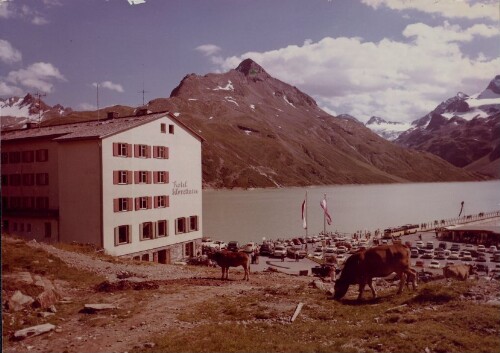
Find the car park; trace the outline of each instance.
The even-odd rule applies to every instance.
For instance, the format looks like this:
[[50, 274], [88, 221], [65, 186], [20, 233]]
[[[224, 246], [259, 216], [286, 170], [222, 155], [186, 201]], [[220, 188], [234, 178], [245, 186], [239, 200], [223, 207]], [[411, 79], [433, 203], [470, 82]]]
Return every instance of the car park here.
[[418, 258], [419, 254], [419, 251], [417, 249], [413, 249], [412, 251], [411, 249], [411, 258]]
[[481, 255], [482, 256], [478, 256], [475, 261], [478, 262], [487, 262], [487, 260], [485, 256]]
[[429, 250], [429, 248], [422, 256], [421, 254], [421, 259], [432, 259], [434, 257], [434, 253], [433, 250]]
[[255, 251], [257, 247], [257, 246], [255, 242], [249, 242], [243, 246], [243, 251], [247, 253], [251, 253]]
[[477, 252], [480, 253], [485, 253], [486, 251], [486, 249], [484, 245], [478, 245], [476, 249]]
[[473, 260], [471, 255], [469, 251], [464, 251], [462, 256], [461, 259], [463, 261], [471, 261]]
[[445, 254], [444, 256], [444, 252], [439, 252], [435, 254], [434, 259], [438, 260], [442, 260], [446, 259]]
[[417, 260], [415, 264], [416, 267], [423, 267], [424, 265], [424, 261], [420, 260]]
[[415, 245], [417, 246], [415, 247], [423, 248], [424, 246], [424, 242], [420, 240], [418, 240], [419, 241], [416, 241]]
[[342, 254], [347, 252], [348, 251], [347, 247], [343, 246], [339, 246], [336, 251], [338, 254]]
[[497, 252], [497, 247], [494, 245], [493, 245], [489, 247], [488, 250], [489, 253], [493, 253]]
[[295, 258], [302, 259], [306, 257], [308, 253], [299, 246], [293, 246], [288, 248], [287, 249], [287, 257], [291, 258]]
[[428, 241], [427, 243], [426, 241], [426, 249], [434, 249], [434, 243], [432, 241]]
[[456, 252], [452, 251], [448, 257], [448, 260], [458, 260], [459, 258], [459, 256], [458, 252]]
[[439, 248], [445, 250], [447, 248], [447, 244], [444, 242], [440, 242], [438, 246]]

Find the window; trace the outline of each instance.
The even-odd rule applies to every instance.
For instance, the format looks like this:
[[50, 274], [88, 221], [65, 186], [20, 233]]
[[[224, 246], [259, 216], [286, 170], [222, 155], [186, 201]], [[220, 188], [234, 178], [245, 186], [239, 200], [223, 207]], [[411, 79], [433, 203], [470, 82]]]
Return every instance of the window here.
[[19, 152], [10, 152], [9, 155], [9, 162], [12, 163], [20, 163], [21, 161], [21, 153]]
[[174, 134], [174, 125], [170, 124], [169, 125], [169, 134]]
[[23, 197], [22, 200], [22, 208], [25, 209], [31, 209], [35, 208], [35, 197]]
[[151, 146], [140, 144], [136, 144], [138, 145], [134, 145], [134, 155], [135, 157], [144, 158], [150, 158], [151, 156]]
[[114, 212], [119, 212], [132, 211], [132, 198], [118, 198], [113, 200], [114, 202]]
[[188, 243], [187, 242], [184, 246], [184, 253], [185, 257], [193, 257], [194, 255], [194, 243], [192, 242]]
[[142, 197], [137, 197], [135, 200], [135, 210], [148, 209], [152, 208], [151, 207], [151, 197], [144, 196]]
[[9, 181], [11, 186], [17, 186], [21, 185], [21, 175], [19, 174], [11, 174], [9, 177], [10, 180]]
[[34, 157], [35, 159], [34, 152], [35, 151], [23, 151], [22, 154], [22, 161], [25, 163], [30, 163], [34, 162]]
[[22, 204], [21, 205], [22, 199], [19, 197], [10, 197], [9, 202], [9, 208], [12, 209], [17, 209], [21, 208]]
[[113, 143], [113, 156], [126, 157], [131, 157], [132, 155], [132, 145], [130, 144], [116, 142], [118, 143]]
[[130, 226], [128, 225], [122, 225], [114, 228], [115, 246], [119, 245], [124, 244], [130, 243]]
[[164, 195], [160, 195], [162, 196], [155, 196], [154, 199], [155, 204], [155, 208], [164, 208], [169, 206], [169, 200], [168, 196]]
[[34, 174], [30, 173], [32, 174], [23, 174], [22, 177], [22, 184], [26, 186], [30, 186], [34, 185], [34, 181], [35, 179]]
[[51, 223], [49, 222], [45, 222], [44, 226], [45, 234], [45, 238], [50, 238], [52, 234], [51, 227]]
[[166, 125], [165, 123], [161, 123], [161, 133], [166, 133]]
[[176, 228], [176, 234], [185, 233], [186, 231], [186, 218], [182, 217], [181, 218], [177, 218], [175, 222]]
[[140, 239], [143, 240], [149, 239], [153, 239], [154, 235], [153, 234], [153, 222], [145, 222], [141, 224], [140, 225]]
[[198, 216], [190, 216], [189, 219], [189, 231], [197, 231], [198, 229]]
[[7, 186], [8, 184], [8, 179], [9, 179], [8, 175], [3, 174], [2, 176], [1, 174], [1, 185], [3, 186]]
[[8, 153], [6, 152], [2, 152], [1, 155], [1, 164], [8, 164]]
[[49, 202], [48, 197], [36, 197], [36, 208], [39, 209], [48, 209], [49, 207]]
[[136, 171], [134, 172], [135, 174], [134, 178], [136, 184], [141, 183], [147, 183], [147, 184], [151, 183], [151, 176], [150, 178], [151, 172], [147, 171]]
[[132, 182], [132, 171], [120, 170], [116, 171], [113, 171], [113, 184], [118, 184], [122, 185], [131, 184]]
[[36, 176], [36, 184], [39, 185], [48, 185], [49, 183], [49, 177], [48, 173], [37, 173]]
[[157, 237], [164, 237], [168, 235], [167, 221], [165, 220], [159, 220], [157, 223]]
[[154, 158], [163, 159], [168, 159], [169, 155], [168, 153], [169, 151], [168, 147], [164, 146], [153, 146], [153, 156]]
[[166, 171], [155, 171], [154, 174], [154, 183], [168, 183], [169, 181], [169, 173]]
[[44, 162], [48, 161], [48, 150], [46, 149], [41, 149], [36, 151], [36, 161], [39, 162]]

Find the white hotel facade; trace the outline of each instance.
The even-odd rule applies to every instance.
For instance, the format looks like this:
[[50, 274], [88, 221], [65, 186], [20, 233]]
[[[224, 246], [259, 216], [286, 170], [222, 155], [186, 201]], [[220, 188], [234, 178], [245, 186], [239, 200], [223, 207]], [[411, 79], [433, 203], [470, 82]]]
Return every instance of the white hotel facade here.
[[103, 120], [1, 132], [2, 232], [45, 242], [92, 243], [104, 249], [107, 254], [163, 263], [169, 263], [194, 255], [200, 250], [202, 233], [202, 189], [201, 146], [203, 139], [169, 112], [119, 118], [109, 117]]

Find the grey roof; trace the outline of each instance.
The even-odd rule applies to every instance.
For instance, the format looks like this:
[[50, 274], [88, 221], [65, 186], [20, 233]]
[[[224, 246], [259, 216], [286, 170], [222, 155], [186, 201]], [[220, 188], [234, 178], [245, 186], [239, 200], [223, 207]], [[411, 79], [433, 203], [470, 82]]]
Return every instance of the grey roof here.
[[469, 225], [459, 226], [448, 230], [455, 231], [480, 231], [491, 232], [496, 234], [500, 234], [500, 226], [488, 225], [484, 225], [479, 224], [475, 225]]
[[171, 114], [166, 112], [152, 114], [94, 121], [83, 122], [52, 126], [8, 131], [2, 132], [1, 137], [2, 141], [10, 141], [39, 138], [52, 139], [56, 141], [66, 141], [80, 139], [90, 139], [97, 138], [101, 139], [129, 129], [155, 120], [165, 116], [167, 116], [179, 123], [189, 131], [202, 140], [204, 138], [195, 133]]

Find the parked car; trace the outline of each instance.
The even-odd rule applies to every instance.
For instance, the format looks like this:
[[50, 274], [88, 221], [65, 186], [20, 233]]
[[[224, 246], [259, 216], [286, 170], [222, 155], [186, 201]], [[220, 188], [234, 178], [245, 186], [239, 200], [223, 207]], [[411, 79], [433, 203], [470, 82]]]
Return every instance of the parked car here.
[[428, 241], [427, 243], [426, 241], [426, 249], [434, 249], [434, 243], [432, 241]]
[[302, 244], [298, 238], [293, 238], [292, 241], [293, 245], [302, 245]]
[[202, 237], [202, 246], [204, 246], [209, 247], [213, 242], [213, 240], [209, 237]]
[[473, 260], [471, 255], [469, 251], [464, 251], [462, 256], [461, 259], [463, 261], [471, 261]]
[[224, 241], [216, 240], [207, 245], [209, 247], [216, 250], [221, 250], [227, 248], [227, 244]]
[[420, 260], [417, 260], [415, 264], [416, 267], [423, 267], [424, 265], [424, 261]]
[[282, 255], [286, 256], [287, 252], [287, 251], [286, 247], [281, 245], [276, 245], [273, 252], [273, 256], [277, 257], [281, 257]]
[[254, 242], [248, 242], [247, 244], [243, 246], [243, 251], [247, 253], [251, 253], [255, 251], [257, 247], [256, 243]]
[[484, 245], [478, 245], [476, 249], [477, 252], [480, 253], [485, 253], [486, 251], [486, 249]]
[[235, 251], [235, 252], [239, 251], [240, 245], [238, 241], [230, 241], [227, 246], [227, 250], [231, 251]]
[[489, 247], [488, 250], [489, 253], [493, 253], [497, 252], [497, 247], [493, 245]]
[[475, 267], [476, 272], [489, 272], [489, 270], [488, 265], [480, 263], [478, 265], [476, 262]]
[[459, 258], [459, 256], [458, 252], [456, 252], [452, 251], [448, 257], [448, 260], [458, 260]]
[[324, 254], [325, 258], [329, 258], [337, 256], [336, 255], [336, 248], [334, 247], [327, 247], [326, 249], [325, 247], [325, 252]]
[[418, 258], [419, 254], [419, 251], [416, 249], [412, 249], [411, 252], [411, 258]]
[[460, 250], [460, 245], [456, 243], [453, 243], [450, 248], [450, 249], [453, 253], [453, 251], [459, 252]]
[[447, 247], [447, 246], [446, 242], [440, 242], [438, 246], [438, 248], [445, 250]]
[[424, 242], [420, 240], [419, 240], [417, 241], [416, 241], [415, 245], [417, 246], [415, 247], [422, 248], [424, 247]]
[[337, 262], [340, 265], [344, 263], [346, 261], [347, 257], [345, 254], [339, 254], [336, 256]]
[[342, 254], [347, 252], [348, 251], [347, 247], [343, 246], [338, 246], [340, 247], [337, 247], [336, 251], [338, 254]]
[[302, 259], [306, 257], [308, 253], [299, 246], [292, 246], [287, 249], [287, 257], [292, 258], [296, 258], [296, 256], [300, 259]]
[[259, 251], [261, 255], [268, 255], [268, 256], [273, 254], [273, 248], [270, 244], [266, 243], [265, 243], [260, 246], [260, 251]]
[[434, 257], [434, 253], [433, 250], [429, 250], [429, 248], [422, 256], [421, 254], [421, 259], [432, 259]]
[[444, 260], [446, 258], [444, 254], [444, 252], [438, 252], [434, 257], [434, 259], [439, 260]]
[[437, 260], [431, 260], [431, 261], [428, 267], [431, 268], [437, 269], [441, 268], [440, 262]]
[[479, 262], [487, 262], [487, 260], [485, 256], [478, 256], [476, 260], [474, 261]]
[[495, 255], [491, 258], [491, 262], [500, 262], [500, 255]]

